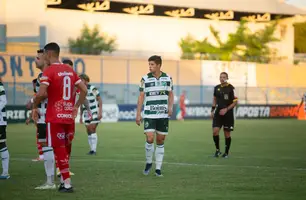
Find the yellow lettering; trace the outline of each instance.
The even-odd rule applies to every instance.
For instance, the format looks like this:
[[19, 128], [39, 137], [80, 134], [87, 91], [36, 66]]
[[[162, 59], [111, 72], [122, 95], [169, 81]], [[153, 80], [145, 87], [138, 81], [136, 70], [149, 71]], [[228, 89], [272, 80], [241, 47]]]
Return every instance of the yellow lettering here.
[[186, 9], [179, 9], [170, 11], [166, 11], [165, 14], [172, 17], [193, 17], [195, 14], [195, 9], [193, 8], [187, 8], [189, 9], [184, 10]]
[[145, 6], [141, 5], [142, 6], [137, 6], [126, 8], [123, 9], [124, 12], [131, 14], [139, 15], [140, 14], [150, 14], [154, 13], [154, 5], [150, 4], [149, 4]]
[[234, 19], [234, 12], [232, 11], [227, 11], [229, 12], [224, 13], [226, 12], [218, 12], [209, 14], [205, 14], [204, 17], [209, 18], [207, 19], [220, 20], [227, 20]]
[[79, 4], [77, 5], [78, 7], [79, 8], [89, 12], [100, 11], [105, 11], [110, 9], [110, 1], [106, 0], [108, 1], [99, 2], [95, 2], [83, 4]]
[[252, 22], [266, 22], [271, 20], [271, 15], [268, 13], [266, 13], [262, 15], [261, 14], [246, 16], [247, 17], [242, 17], [241, 19]]

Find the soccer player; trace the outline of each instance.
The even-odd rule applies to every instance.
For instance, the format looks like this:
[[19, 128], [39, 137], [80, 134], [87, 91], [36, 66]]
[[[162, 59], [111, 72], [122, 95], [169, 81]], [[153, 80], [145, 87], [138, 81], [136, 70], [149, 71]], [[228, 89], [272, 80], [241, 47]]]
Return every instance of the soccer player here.
[[0, 152], [2, 163], [2, 167], [3, 171], [1, 175], [0, 174], [0, 179], [8, 179], [10, 178], [9, 171], [9, 152], [6, 143], [6, 127], [7, 125], [6, 112], [5, 108], [7, 103], [7, 100], [4, 86], [3, 85], [1, 77], [0, 79]]
[[87, 87], [87, 91], [88, 91], [86, 98], [89, 102], [90, 112], [92, 114], [91, 118], [88, 114], [88, 112], [84, 105], [83, 105], [81, 109], [80, 122], [81, 124], [83, 121], [83, 115], [84, 113], [85, 124], [88, 136], [88, 141], [90, 148], [88, 155], [96, 155], [97, 144], [98, 140], [96, 129], [102, 117], [102, 100], [100, 94], [98, 90], [95, 86], [89, 84], [90, 80], [88, 76], [85, 74], [81, 74], [80, 77], [81, 79]]
[[220, 84], [214, 87], [213, 102], [211, 112], [211, 116], [213, 119], [213, 125], [212, 123], [213, 131], [213, 139], [215, 144], [216, 150], [214, 157], [219, 157], [222, 153], [220, 152], [219, 139], [219, 132], [223, 125], [223, 127], [225, 138], [225, 153], [221, 156], [224, 158], [228, 158], [231, 142], [231, 133], [234, 129], [234, 115], [233, 108], [237, 105], [238, 99], [235, 95], [234, 90], [234, 86], [227, 82], [228, 78], [228, 75], [225, 71], [220, 74]]
[[[38, 152], [39, 153], [39, 157], [36, 158], [32, 160], [33, 162], [42, 161], [44, 160], [42, 146], [40, 141], [39, 143], [39, 139], [38, 137], [39, 135], [37, 127], [37, 125], [35, 122], [36, 130], [36, 140]], [[36, 78], [32, 80], [34, 95], [35, 97], [37, 90], [36, 92], [36, 88], [37, 78]], [[33, 99], [30, 99], [27, 104], [27, 106], [26, 104], [27, 109], [31, 110], [32, 108], [32, 104], [31, 100]], [[31, 120], [31, 116], [29, 116], [26, 120], [26, 125], [30, 125], [29, 124]]]
[[[87, 93], [87, 89], [72, 68], [65, 64], [59, 62], [60, 47], [55, 43], [50, 43], [45, 46], [43, 55], [44, 59], [50, 66], [44, 71], [42, 76], [40, 79], [41, 85], [34, 101], [33, 118], [36, 122], [38, 118], [38, 112], [37, 108], [40, 102], [48, 96], [48, 103], [46, 115], [47, 129], [47, 137], [48, 145], [53, 147], [55, 157], [61, 172], [61, 183], [59, 187], [59, 192], [73, 192], [69, 170], [69, 157], [71, 150], [71, 144], [74, 136], [75, 128], [75, 118], [77, 114], [79, 106], [83, 103]], [[75, 85], [80, 91], [80, 96], [77, 102], [75, 104], [75, 94], [73, 92]]]
[[[87, 109], [88, 115], [89, 119], [90, 118], [91, 120], [92, 116], [88, 100], [86, 98], [83, 104], [83, 106]], [[73, 68], [73, 62], [71, 60], [67, 59], [65, 60], [63, 60], [63, 64], [67, 64], [68, 65], [72, 68]], [[74, 91], [75, 93], [76, 91], [76, 101], [77, 101], [79, 94], [79, 89], [78, 91], [76, 87]]]
[[[54, 181], [54, 155], [53, 148], [47, 145], [47, 128], [45, 120], [46, 116], [46, 111], [48, 103], [48, 99], [44, 98], [43, 100], [38, 103], [37, 104], [37, 111], [39, 114], [36, 120], [35, 120], [37, 128], [38, 142], [42, 147], [43, 154], [44, 160], [44, 165], [47, 178], [47, 179], [46, 183], [42, 185], [35, 188], [35, 189], [39, 190], [54, 189], [56, 188]], [[35, 87], [36, 92], [40, 91], [41, 84], [41, 80], [43, 72], [49, 68], [48, 64], [44, 59], [44, 51], [45, 50], [41, 49], [37, 51], [37, 56], [35, 60], [36, 67], [41, 71], [38, 76], [37, 79]], [[37, 98], [37, 95], [31, 99], [31, 100], [32, 105]], [[32, 112], [35, 112], [35, 108], [33, 104], [33, 107]]]
[[144, 175], [148, 175], [152, 167], [152, 163], [154, 150], [154, 137], [156, 132], [156, 143], [155, 160], [156, 165], [155, 176], [163, 176], [161, 170], [164, 154], [164, 143], [166, 136], [168, 133], [169, 122], [169, 118], [172, 114], [173, 110], [174, 97], [173, 92], [173, 82], [171, 77], [167, 74], [161, 71], [162, 60], [160, 56], [155, 55], [148, 58], [149, 65], [149, 69], [150, 73], [142, 77], [139, 88], [140, 94], [138, 98], [137, 109], [136, 123], [139, 127], [142, 120], [141, 113], [141, 109], [144, 102], [144, 132], [146, 136], [145, 151], [146, 159], [146, 163], [144, 171], [143, 170]]

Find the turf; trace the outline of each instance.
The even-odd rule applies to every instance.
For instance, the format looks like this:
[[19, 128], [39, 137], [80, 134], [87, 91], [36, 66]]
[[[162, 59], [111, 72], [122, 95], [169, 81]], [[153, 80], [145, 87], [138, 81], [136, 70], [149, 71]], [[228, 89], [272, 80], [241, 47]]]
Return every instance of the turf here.
[[[8, 126], [8, 143], [11, 156], [10, 170], [11, 180], [0, 180], [0, 200], [34, 200], [38, 199], [51, 200], [98, 200], [102, 199], [113, 200], [142, 200], [146, 199], [155, 200], [197, 200], [220, 199], [233, 200], [253, 200], [264, 199], [279, 200], [298, 199], [306, 197], [306, 144], [305, 122], [294, 120], [238, 120], [236, 124], [236, 129], [232, 135], [232, 148], [230, 158], [226, 159], [210, 157], [214, 152], [210, 121], [196, 121], [170, 122], [170, 133], [165, 144], [165, 153], [163, 169], [164, 177], [158, 178], [151, 174], [147, 176], [142, 175], [144, 164], [144, 136], [142, 132], [142, 127], [137, 127], [133, 122], [113, 123], [106, 123], [99, 126], [98, 131], [99, 140], [98, 153], [95, 157], [86, 155], [88, 151], [87, 136], [82, 125], [77, 125], [77, 131], [73, 146], [73, 152], [71, 162], [71, 169], [76, 175], [72, 177], [75, 193], [71, 194], [61, 194], [56, 191], [37, 191], [32, 189], [45, 181], [43, 163], [30, 161], [37, 155], [36, 148], [34, 126], [28, 126], [21, 124]], [[224, 149], [224, 138], [221, 134], [222, 149]]]

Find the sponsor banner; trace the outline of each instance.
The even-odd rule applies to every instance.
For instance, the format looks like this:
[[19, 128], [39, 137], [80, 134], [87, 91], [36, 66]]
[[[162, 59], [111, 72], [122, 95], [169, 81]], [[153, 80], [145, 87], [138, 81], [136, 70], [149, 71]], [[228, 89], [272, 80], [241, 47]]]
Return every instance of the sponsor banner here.
[[7, 107], [6, 105], [6, 112], [7, 122], [10, 123], [25, 123], [26, 119], [31, 116], [31, 110], [27, 110], [26, 107], [27, 106], [12, 106], [8, 105]]
[[201, 74], [202, 81], [202, 85], [215, 85], [219, 84], [219, 77], [221, 72], [227, 72], [229, 76], [229, 82], [235, 86], [235, 87], [242, 86], [246, 86], [246, 82], [249, 87], [257, 87], [256, 74], [256, 64], [254, 63], [242, 62], [237, 62], [215, 61], [202, 61], [202, 65], [201, 63], [202, 69], [202, 76]]
[[[240, 105], [235, 108], [235, 117], [238, 119], [259, 119], [284, 118], [297, 118], [298, 114], [298, 106], [296, 105]], [[185, 119], [210, 119], [211, 111], [211, 105], [200, 104], [198, 105], [186, 105], [186, 114]]]
[[[297, 118], [299, 110], [299, 107], [296, 105], [239, 105], [235, 110], [235, 117], [238, 119], [260, 119], [283, 118]], [[101, 121], [104, 122], [132, 121], [135, 121], [136, 117], [137, 110], [137, 105], [131, 105], [103, 104], [103, 117]], [[6, 108], [7, 119], [8, 123], [25, 123], [26, 119], [31, 115], [31, 111], [26, 109], [25, 106], [19, 105], [15, 106], [7, 105]], [[197, 104], [193, 105], [186, 105], [186, 114], [185, 119], [210, 119], [211, 111], [211, 105], [207, 104]], [[175, 120], [180, 111], [177, 105], [174, 105], [174, 112], [170, 119]], [[76, 118], [76, 123], [79, 123], [80, 119], [80, 111], [79, 114]]]

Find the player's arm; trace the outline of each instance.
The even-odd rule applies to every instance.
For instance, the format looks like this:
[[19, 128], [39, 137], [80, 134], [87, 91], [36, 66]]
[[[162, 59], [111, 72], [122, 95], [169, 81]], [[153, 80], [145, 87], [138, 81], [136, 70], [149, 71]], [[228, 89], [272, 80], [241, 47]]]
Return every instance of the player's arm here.
[[75, 84], [76, 84], [76, 86], [80, 91], [79, 97], [76, 103], [75, 102], [75, 107], [78, 108], [83, 104], [86, 98], [87, 92], [87, 88], [85, 84], [79, 79]]
[[212, 114], [215, 110], [217, 105], [217, 100], [216, 96], [217, 90], [217, 85], [214, 89], [213, 98], [211, 112]]
[[138, 97], [137, 106], [136, 124], [139, 125], [140, 125], [141, 121], [141, 112], [145, 96], [144, 93], [144, 88], [145, 86], [144, 79], [141, 79], [141, 80], [139, 88], [139, 92], [140, 92]]
[[230, 110], [234, 108], [238, 103], [238, 99], [235, 95], [234, 87], [232, 87], [232, 97], [233, 101], [232, 104], [230, 104], [227, 108], [227, 110]]
[[173, 90], [173, 82], [171, 77], [170, 88], [168, 95], [168, 112], [169, 116], [171, 116], [173, 112], [174, 97]]
[[33, 98], [33, 107], [34, 109], [38, 108], [38, 106], [42, 101], [48, 97], [47, 91], [48, 87], [48, 84], [46, 84], [43, 82], [40, 86], [39, 90], [36, 96], [34, 97]]

